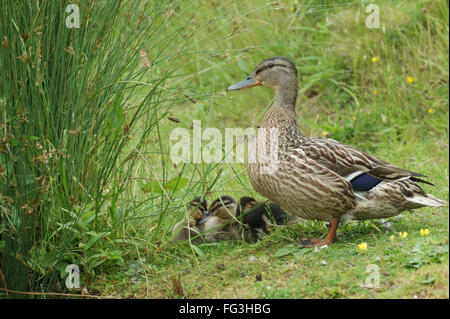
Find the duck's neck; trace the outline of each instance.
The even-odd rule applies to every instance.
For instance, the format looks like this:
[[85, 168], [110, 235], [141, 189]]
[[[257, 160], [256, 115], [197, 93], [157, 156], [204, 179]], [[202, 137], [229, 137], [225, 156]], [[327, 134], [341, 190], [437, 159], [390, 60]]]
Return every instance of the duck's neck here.
[[295, 110], [297, 97], [297, 92], [298, 88], [296, 79], [292, 78], [292, 79], [287, 80], [279, 85], [275, 90], [275, 98], [274, 102], [273, 107], [282, 108], [291, 111], [295, 114]]
[[278, 128], [281, 139], [281, 145], [288, 146], [294, 143], [294, 144], [303, 139], [303, 136], [300, 131], [297, 124], [297, 119], [295, 107], [296, 107], [297, 89], [297, 81], [290, 81], [289, 85], [284, 85], [275, 89], [275, 99], [271, 108], [270, 108], [260, 126], [260, 127], [271, 128]]

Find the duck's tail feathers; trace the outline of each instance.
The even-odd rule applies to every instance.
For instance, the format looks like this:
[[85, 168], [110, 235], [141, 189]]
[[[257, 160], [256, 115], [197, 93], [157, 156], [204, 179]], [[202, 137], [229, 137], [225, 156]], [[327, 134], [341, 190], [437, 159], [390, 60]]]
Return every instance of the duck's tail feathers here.
[[408, 197], [408, 200], [415, 203], [425, 206], [429, 206], [436, 207], [446, 206], [448, 203], [445, 201], [435, 197], [434, 196], [430, 194], [426, 194], [426, 196], [425, 196], [417, 194], [412, 197]]
[[422, 183], [424, 183], [432, 186], [436, 186], [434, 184], [423, 179], [421, 179], [416, 177], [412, 177], [409, 179], [415, 182]]

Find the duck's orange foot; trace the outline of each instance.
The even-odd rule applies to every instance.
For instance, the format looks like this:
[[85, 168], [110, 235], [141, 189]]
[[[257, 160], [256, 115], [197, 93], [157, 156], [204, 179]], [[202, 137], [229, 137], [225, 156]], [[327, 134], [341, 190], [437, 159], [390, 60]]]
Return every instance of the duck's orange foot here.
[[326, 241], [321, 240], [314, 238], [309, 238], [301, 241], [301, 246], [307, 248], [316, 247], [320, 247], [326, 245], [327, 245]]
[[314, 238], [305, 239], [301, 241], [301, 246], [304, 247], [320, 247], [326, 245], [330, 245], [334, 243], [337, 239], [337, 238], [336, 234], [339, 222], [339, 217], [335, 217], [332, 221], [329, 226], [327, 235], [324, 241]]

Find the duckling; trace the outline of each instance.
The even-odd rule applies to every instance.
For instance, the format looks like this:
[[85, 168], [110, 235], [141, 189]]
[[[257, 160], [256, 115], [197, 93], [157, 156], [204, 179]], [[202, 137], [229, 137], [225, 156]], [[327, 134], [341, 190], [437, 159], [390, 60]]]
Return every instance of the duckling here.
[[[199, 197], [195, 197], [189, 204], [188, 211], [188, 217], [189, 215], [187, 222], [185, 218], [178, 222], [173, 228], [172, 233], [174, 237], [172, 241], [179, 241], [186, 240], [201, 234], [202, 224], [206, 221], [209, 214], [208, 206], [206, 200]], [[191, 240], [196, 244], [200, 243], [202, 240], [200, 236], [199, 236]]]
[[[325, 241], [314, 238], [303, 240], [302, 245], [306, 247], [329, 245], [337, 240], [336, 232], [340, 221], [384, 218], [399, 215], [402, 211], [415, 209], [426, 206], [446, 206], [447, 202], [425, 192], [417, 183], [430, 183], [425, 180], [425, 175], [397, 167], [364, 152], [329, 138], [309, 138], [304, 136], [297, 125], [296, 104], [298, 87], [297, 82], [297, 70], [293, 62], [286, 57], [276, 56], [262, 61], [246, 79], [228, 87], [227, 91], [236, 90], [258, 86], [267, 86], [275, 91], [274, 102], [258, 127], [262, 129], [276, 130], [278, 134], [278, 154], [275, 172], [267, 175], [262, 168], [266, 165], [257, 161], [248, 162], [247, 167], [250, 183], [258, 193], [281, 206], [292, 214], [307, 219], [331, 222]], [[265, 149], [270, 149], [272, 142], [268, 137], [265, 142]]]
[[227, 239], [238, 239], [240, 232], [240, 227], [239, 222], [236, 217], [237, 202], [230, 196], [224, 195], [213, 201], [209, 208], [210, 213], [204, 222], [201, 229], [206, 242], [215, 242]]
[[290, 215], [274, 202], [259, 202], [250, 197], [242, 197], [239, 202], [236, 215], [238, 219], [240, 219], [251, 235], [250, 240], [259, 240], [261, 233], [270, 233], [270, 228], [273, 224], [282, 225], [293, 224], [298, 222], [298, 218]]
[[204, 234], [205, 240], [211, 242], [229, 239], [249, 241], [258, 240], [262, 232], [268, 233], [271, 222], [271, 217], [279, 225], [296, 222], [296, 218], [287, 214], [280, 206], [274, 203], [268, 203], [258, 202], [250, 197], [243, 197], [239, 200], [239, 204], [230, 196], [225, 195], [215, 200], [209, 208], [211, 213], [207, 218], [201, 230]]

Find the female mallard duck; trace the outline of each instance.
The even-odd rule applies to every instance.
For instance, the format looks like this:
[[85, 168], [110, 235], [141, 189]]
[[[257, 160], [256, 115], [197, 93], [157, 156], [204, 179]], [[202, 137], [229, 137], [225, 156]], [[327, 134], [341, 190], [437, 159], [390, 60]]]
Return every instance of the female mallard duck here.
[[[297, 119], [295, 110], [297, 94], [297, 71], [295, 66], [288, 58], [275, 56], [268, 59], [259, 64], [253, 73], [244, 80], [230, 86], [227, 90], [235, 90], [262, 85], [275, 90], [275, 101], [258, 127], [267, 129], [274, 128], [278, 130], [278, 161], [277, 171], [266, 175], [260, 168], [261, 163], [248, 163], [247, 168], [251, 184], [258, 193], [278, 204], [292, 214], [307, 219], [331, 221], [326, 240], [310, 239], [305, 240], [301, 243], [306, 247], [319, 246], [335, 242], [339, 221], [392, 217], [406, 210], [429, 206], [444, 206], [446, 202], [424, 192], [417, 182], [429, 183], [421, 179], [424, 175], [396, 167], [375, 157], [331, 139], [306, 138], [302, 135], [297, 125]], [[266, 139], [266, 150], [269, 146], [269, 139]]]
[[178, 241], [187, 240], [193, 238], [193, 243], [200, 243], [202, 239], [201, 240], [200, 234], [202, 229], [202, 225], [207, 219], [209, 215], [208, 206], [206, 200], [199, 197], [193, 199], [190, 203], [187, 211], [189, 216], [187, 220], [184, 218], [176, 224], [173, 228], [172, 233], [173, 237], [173, 241]]

